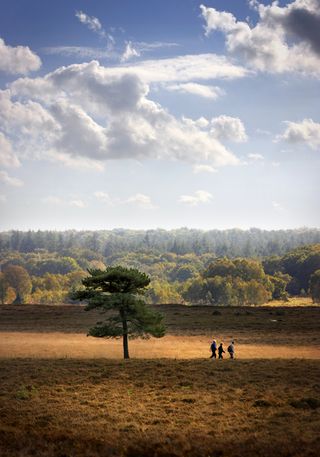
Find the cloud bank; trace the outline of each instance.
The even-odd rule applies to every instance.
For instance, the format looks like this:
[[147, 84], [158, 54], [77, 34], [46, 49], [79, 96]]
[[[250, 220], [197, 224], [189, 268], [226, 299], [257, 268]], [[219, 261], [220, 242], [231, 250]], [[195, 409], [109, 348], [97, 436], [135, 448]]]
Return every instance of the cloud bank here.
[[296, 0], [282, 7], [275, 1], [269, 5], [265, 5], [255, 0], [250, 0], [250, 4], [256, 11], [259, 17], [256, 25], [252, 26], [246, 22], [240, 21], [231, 13], [223, 11], [219, 11], [212, 7], [200, 6], [202, 16], [205, 21], [205, 32], [207, 36], [212, 32], [219, 31], [225, 35], [226, 47], [229, 52], [238, 56], [246, 62], [254, 69], [274, 73], [297, 72], [320, 77], [320, 0]]
[[[243, 124], [240, 119], [223, 116], [210, 120], [201, 118], [196, 121], [176, 118], [160, 105], [148, 99], [150, 81], [174, 81], [178, 84], [191, 78], [198, 69], [196, 64], [199, 60], [208, 63], [202, 73], [203, 77], [214, 74], [229, 78], [243, 76], [243, 70], [216, 56], [187, 56], [180, 58], [146, 62], [138, 65], [113, 68], [104, 67], [95, 61], [62, 67], [42, 77], [34, 78], [21, 78], [13, 82], [8, 89], [0, 92], [0, 119], [3, 130], [16, 151], [20, 150], [19, 146], [23, 145], [23, 156], [61, 161], [68, 165], [99, 166], [107, 160], [126, 159], [156, 159], [179, 160], [216, 167], [237, 164], [239, 159], [223, 144], [223, 140], [245, 141], [246, 137]], [[217, 61], [224, 63], [225, 67], [217, 65]], [[169, 72], [169, 60], [172, 64]]]

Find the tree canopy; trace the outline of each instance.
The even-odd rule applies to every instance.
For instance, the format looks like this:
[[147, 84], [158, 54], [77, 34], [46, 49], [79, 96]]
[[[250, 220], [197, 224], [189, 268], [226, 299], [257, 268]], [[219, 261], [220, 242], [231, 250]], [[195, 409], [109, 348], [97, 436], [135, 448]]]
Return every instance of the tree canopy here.
[[151, 335], [155, 337], [162, 337], [165, 333], [165, 328], [162, 322], [163, 316], [159, 313], [147, 307], [142, 297], [145, 292], [145, 288], [149, 285], [150, 279], [146, 274], [132, 268], [126, 268], [119, 266], [108, 267], [104, 270], [97, 269], [93, 270], [89, 270], [89, 276], [82, 280], [83, 288], [74, 293], [73, 298], [79, 300], [87, 300], [86, 310], [97, 308], [106, 314], [104, 321], [98, 322], [94, 327], [90, 329], [88, 335], [96, 337], [114, 338], [123, 337], [123, 343], [124, 359], [129, 358], [128, 338], [134, 338], [138, 337], [147, 338]]

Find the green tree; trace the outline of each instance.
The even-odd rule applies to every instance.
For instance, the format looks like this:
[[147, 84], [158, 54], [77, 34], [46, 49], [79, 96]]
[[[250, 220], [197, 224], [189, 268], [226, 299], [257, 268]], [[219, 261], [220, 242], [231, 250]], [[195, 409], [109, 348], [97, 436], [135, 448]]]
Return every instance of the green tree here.
[[23, 267], [16, 265], [9, 265], [3, 270], [5, 281], [16, 291], [16, 296], [15, 303], [25, 303], [26, 299], [29, 298], [32, 288], [32, 284], [31, 279], [27, 271]]
[[7, 281], [3, 272], [0, 272], [0, 300], [1, 304], [4, 304], [6, 300], [8, 291], [9, 285]]
[[288, 300], [288, 294], [286, 290], [287, 286], [291, 280], [292, 279], [290, 275], [279, 272], [276, 272], [273, 276], [269, 276], [269, 280], [270, 280], [273, 286], [272, 297], [273, 299], [277, 299]]
[[108, 267], [104, 270], [88, 270], [90, 276], [86, 277], [81, 281], [85, 289], [79, 290], [73, 294], [73, 299], [83, 300], [87, 300], [86, 311], [97, 308], [105, 313], [109, 311], [104, 322], [98, 322], [94, 327], [90, 329], [88, 334], [95, 337], [100, 337], [113, 338], [122, 337], [123, 343], [124, 358], [128, 360], [129, 356], [128, 337], [134, 338], [138, 337], [147, 338], [151, 335], [157, 337], [162, 337], [165, 333], [165, 328], [162, 322], [163, 316], [147, 307], [142, 297], [145, 292], [145, 288], [149, 285], [150, 279], [147, 275], [135, 269], [129, 269], [119, 266], [114, 267]]
[[319, 303], [320, 301], [320, 269], [318, 269], [311, 275], [310, 284], [310, 292], [312, 299], [314, 303]]

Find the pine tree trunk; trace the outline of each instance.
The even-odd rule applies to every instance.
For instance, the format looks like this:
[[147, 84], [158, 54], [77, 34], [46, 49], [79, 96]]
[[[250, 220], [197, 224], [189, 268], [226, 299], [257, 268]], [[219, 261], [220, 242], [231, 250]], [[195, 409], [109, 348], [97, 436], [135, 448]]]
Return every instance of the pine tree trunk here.
[[123, 347], [124, 355], [124, 359], [129, 359], [128, 341], [128, 336], [127, 334], [123, 334]]
[[128, 329], [126, 317], [124, 310], [121, 310], [120, 312], [122, 320], [123, 332], [123, 345], [124, 359], [129, 359], [128, 337]]

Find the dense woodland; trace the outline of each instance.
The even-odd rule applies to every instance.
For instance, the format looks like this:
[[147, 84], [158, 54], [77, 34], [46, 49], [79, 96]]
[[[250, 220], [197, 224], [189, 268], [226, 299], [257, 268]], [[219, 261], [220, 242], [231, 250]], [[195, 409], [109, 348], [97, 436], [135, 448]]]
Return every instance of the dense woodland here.
[[106, 265], [120, 265], [137, 268], [150, 276], [152, 280], [147, 293], [147, 300], [152, 303], [196, 303], [222, 305], [240, 305], [261, 304], [273, 299], [287, 300], [289, 296], [305, 295], [310, 294], [315, 302], [319, 302], [320, 290], [320, 229], [306, 229], [279, 231], [264, 231], [256, 229], [245, 231], [236, 229], [223, 231], [206, 231], [183, 229], [169, 231], [161, 230], [138, 231], [118, 229], [110, 231], [69, 231], [61, 232], [47, 231], [27, 232], [13, 231], [0, 233], [0, 303], [60, 303], [70, 301], [70, 293], [78, 288], [88, 269], [104, 269]]

